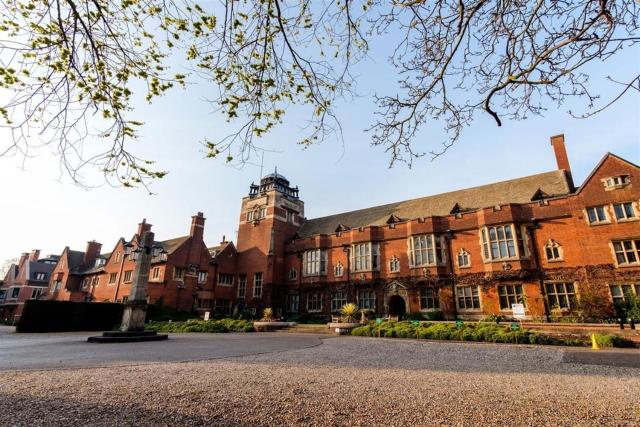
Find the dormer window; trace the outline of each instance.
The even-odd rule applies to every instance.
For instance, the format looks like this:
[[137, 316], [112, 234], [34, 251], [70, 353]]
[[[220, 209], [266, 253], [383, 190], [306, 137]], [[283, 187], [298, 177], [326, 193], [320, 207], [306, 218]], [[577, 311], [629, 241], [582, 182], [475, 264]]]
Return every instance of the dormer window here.
[[343, 276], [344, 271], [342, 263], [339, 260], [338, 262], [334, 268], [334, 275], [335, 277], [339, 277]]
[[400, 263], [399, 259], [395, 256], [394, 256], [390, 259], [389, 264], [389, 269], [391, 273], [395, 273], [400, 272]]
[[618, 176], [610, 177], [602, 180], [604, 184], [606, 190], [611, 190], [616, 189], [623, 188], [631, 183], [629, 175], [620, 175]]
[[327, 259], [327, 255], [325, 250], [318, 249], [308, 250], [303, 253], [303, 276], [311, 276], [322, 275], [326, 274]]
[[562, 256], [562, 247], [556, 242], [550, 239], [545, 246], [545, 251], [546, 259], [551, 262], [554, 261], [562, 261], [563, 257]]
[[470, 255], [470, 253], [464, 249], [460, 249], [457, 256], [458, 267], [461, 268], [467, 268], [471, 266]]
[[623, 221], [632, 219], [636, 219], [636, 215], [633, 204], [632, 202], [628, 202], [622, 203], [613, 204], [614, 211], [615, 215], [617, 221]]
[[35, 280], [42, 281], [46, 280], [47, 274], [43, 272], [38, 272], [36, 273], [35, 274]]

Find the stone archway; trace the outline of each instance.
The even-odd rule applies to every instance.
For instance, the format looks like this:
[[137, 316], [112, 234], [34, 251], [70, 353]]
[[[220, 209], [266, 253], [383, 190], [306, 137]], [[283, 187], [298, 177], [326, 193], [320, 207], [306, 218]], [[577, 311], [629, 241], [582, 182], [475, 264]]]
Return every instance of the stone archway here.
[[406, 304], [404, 298], [398, 295], [393, 295], [389, 297], [388, 308], [388, 314], [391, 316], [396, 316], [401, 317], [406, 314]]
[[[395, 280], [385, 286], [384, 293], [384, 311], [386, 315], [399, 316], [408, 312], [409, 308], [408, 291], [406, 285], [399, 281]], [[392, 307], [394, 311], [402, 310], [402, 313], [392, 313]]]

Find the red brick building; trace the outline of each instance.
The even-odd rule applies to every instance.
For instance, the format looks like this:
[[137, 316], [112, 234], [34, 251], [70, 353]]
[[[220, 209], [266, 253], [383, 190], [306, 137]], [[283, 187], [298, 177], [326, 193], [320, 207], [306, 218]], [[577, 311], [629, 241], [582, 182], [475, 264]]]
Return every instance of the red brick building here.
[[30, 253], [23, 253], [17, 264], [12, 264], [5, 275], [0, 291], [0, 319], [12, 323], [17, 322], [22, 314], [25, 301], [39, 298], [46, 292], [50, 277], [53, 269], [58, 260], [57, 256], [51, 255], [45, 258], [40, 258], [40, 250], [34, 250]]
[[[215, 280], [215, 265], [210, 265], [213, 259], [203, 240], [205, 217], [200, 212], [192, 217], [189, 234], [168, 240], [153, 242], [159, 253], [152, 259], [149, 280], [148, 296], [150, 304], [161, 302], [165, 306], [181, 311], [204, 310], [213, 306], [213, 291]], [[138, 246], [140, 237], [146, 231], [150, 231], [152, 226], [144, 220], [138, 226], [137, 232], [128, 240], [120, 238], [111, 252], [100, 256], [101, 244], [89, 241], [86, 252], [72, 251], [66, 247], [53, 271], [49, 287], [48, 298], [59, 300], [107, 302], [124, 302], [128, 300], [135, 264], [135, 251]], [[226, 306], [229, 315], [231, 308], [231, 299]]]
[[304, 219], [304, 203], [286, 178], [276, 173], [264, 177], [258, 185], [251, 185], [249, 195], [243, 198], [237, 245], [235, 283], [238, 307], [257, 310], [269, 305], [284, 315], [328, 315], [336, 312], [348, 301], [377, 314], [395, 314], [441, 310], [446, 317], [477, 318], [491, 314], [512, 316], [511, 303], [523, 302], [529, 318], [542, 318], [585, 309], [580, 301], [605, 300], [604, 315], [613, 315], [613, 301], [624, 298], [625, 293], [640, 294], [640, 169], [635, 164], [608, 153], [579, 188], [574, 187], [563, 135], [551, 139], [558, 166], [558, 170], [477, 187], [313, 219]]
[[[376, 315], [440, 311], [448, 318], [480, 318], [491, 314], [511, 317], [513, 303], [524, 303], [528, 318], [542, 319], [581, 311], [583, 315], [597, 305], [601, 317], [613, 316], [613, 302], [625, 300], [626, 295], [640, 295], [640, 167], [612, 154], [606, 154], [582, 185], [575, 188], [562, 134], [550, 139], [558, 166], [557, 170], [476, 187], [307, 220], [298, 188], [277, 172], [263, 177], [242, 200], [237, 244], [223, 240], [218, 246], [207, 248], [203, 240], [204, 214], [193, 215], [189, 235], [154, 243], [162, 252], [152, 259], [148, 299], [179, 310], [226, 315], [242, 309], [257, 313], [265, 307], [273, 307], [276, 314], [290, 317], [305, 315], [328, 317], [349, 301]], [[65, 249], [50, 278], [49, 298], [82, 301], [126, 301], [129, 293], [139, 236], [152, 226], [143, 220], [131, 240], [120, 239], [110, 254], [100, 255], [101, 244], [90, 241], [84, 253]], [[16, 280], [8, 273], [3, 289], [11, 288]]]

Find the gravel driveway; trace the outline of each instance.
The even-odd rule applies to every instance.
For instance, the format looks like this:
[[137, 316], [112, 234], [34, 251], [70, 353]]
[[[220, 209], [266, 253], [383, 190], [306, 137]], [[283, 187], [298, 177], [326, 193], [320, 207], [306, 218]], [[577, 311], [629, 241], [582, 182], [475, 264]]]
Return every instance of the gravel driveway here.
[[562, 351], [554, 348], [424, 342], [348, 337], [325, 339], [320, 346], [289, 351], [206, 361], [68, 370], [0, 372], [0, 401], [3, 425], [214, 425], [237, 426], [313, 425], [357, 426], [460, 425], [638, 425], [640, 421], [640, 369], [562, 363]]

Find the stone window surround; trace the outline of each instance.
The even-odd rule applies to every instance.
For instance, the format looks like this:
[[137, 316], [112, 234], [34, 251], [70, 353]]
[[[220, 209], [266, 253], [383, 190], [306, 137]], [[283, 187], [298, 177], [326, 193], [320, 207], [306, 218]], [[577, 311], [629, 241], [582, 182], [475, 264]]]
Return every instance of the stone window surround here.
[[[622, 238], [620, 239], [610, 240], [609, 244], [612, 255], [614, 260], [615, 266], [619, 268], [636, 267], [640, 264], [640, 246], [636, 243], [640, 241], [637, 237], [636, 239], [632, 238]], [[634, 247], [635, 251], [636, 261], [632, 262], [628, 262], [621, 265], [618, 261], [614, 243], [619, 241], [622, 245], [625, 241], [630, 241]]]
[[[455, 293], [456, 300], [455, 302], [458, 312], [468, 313], [483, 312], [482, 293], [480, 285], [457, 285], [456, 288], [456, 295]], [[460, 307], [459, 300], [462, 294], [461, 291], [465, 288], [471, 288], [472, 293], [471, 298], [473, 299], [473, 287], [477, 290], [478, 303], [478, 307], [466, 308], [466, 303], [464, 307]], [[468, 298], [465, 295], [464, 298]], [[473, 300], [472, 302], [471, 306], [473, 304]]]
[[[509, 301], [509, 297], [515, 296], [517, 300], [516, 303], [524, 304], [526, 310], [527, 306], [525, 302], [527, 296], [526, 289], [524, 283], [520, 282], [504, 282], [496, 285], [496, 292], [498, 296], [498, 301], [500, 308], [500, 312], [511, 312], [512, 308], [511, 306], [513, 303]], [[508, 307], [504, 307], [500, 298], [501, 297], [500, 290], [501, 287], [505, 287], [506, 293], [504, 296], [507, 298]], [[520, 286], [521, 293], [518, 295], [516, 286]], [[511, 287], [512, 289], [506, 288]]]
[[[563, 247], [559, 243], [552, 239], [550, 239], [545, 243], [544, 249], [545, 259], [549, 262], [563, 262], [564, 258]], [[558, 256], [553, 255], [553, 249], [557, 249]], [[549, 258], [549, 250], [551, 250], [553, 257]]]
[[[481, 255], [485, 264], [490, 263], [499, 263], [507, 261], [522, 260], [526, 260], [530, 258], [529, 237], [526, 231], [526, 225], [511, 222], [510, 223], [494, 224], [490, 224], [482, 225], [478, 230], [480, 242]], [[490, 234], [490, 229], [495, 228], [496, 230], [501, 227], [505, 229], [506, 226], [511, 228], [512, 237], [508, 239], [505, 237], [504, 241], [506, 242], [508, 251], [508, 240], [512, 241], [515, 249], [515, 255], [512, 257], [505, 257], [493, 258]], [[524, 254], [521, 254], [521, 249], [524, 249]], [[483, 233], [486, 237], [486, 243], [484, 239]], [[498, 244], [502, 240], [497, 240]], [[488, 259], [486, 252], [488, 250]]]

